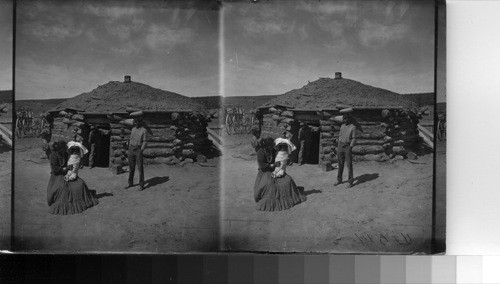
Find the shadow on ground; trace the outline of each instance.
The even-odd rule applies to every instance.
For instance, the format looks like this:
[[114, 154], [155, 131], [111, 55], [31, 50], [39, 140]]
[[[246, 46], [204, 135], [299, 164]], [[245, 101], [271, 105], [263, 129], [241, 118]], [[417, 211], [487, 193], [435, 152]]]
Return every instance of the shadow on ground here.
[[354, 184], [357, 185], [374, 180], [378, 178], [379, 176], [378, 172], [373, 174], [364, 174], [355, 178], [354, 179]]

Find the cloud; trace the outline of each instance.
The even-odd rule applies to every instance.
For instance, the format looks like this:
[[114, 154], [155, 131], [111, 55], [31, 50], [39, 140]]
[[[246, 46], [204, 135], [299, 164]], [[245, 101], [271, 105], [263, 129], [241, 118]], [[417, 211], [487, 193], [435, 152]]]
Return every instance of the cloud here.
[[324, 45], [329, 52], [336, 53], [343, 52], [348, 50], [349, 46], [348, 42], [344, 39], [346, 38], [340, 38]]
[[85, 70], [81, 68], [76, 68], [62, 65], [52, 64], [42, 64], [28, 58], [20, 58], [16, 63], [16, 76], [17, 82], [22, 82], [22, 84], [16, 84], [16, 99], [36, 99], [65, 98], [72, 97], [81, 93], [89, 91], [100, 83], [111, 80], [109, 72], [104, 72], [98, 65], [92, 70]]
[[167, 27], [154, 24], [149, 27], [148, 32], [145, 38], [146, 43], [148, 47], [154, 50], [167, 50], [173, 48], [174, 46], [186, 44], [191, 42], [194, 38], [194, 31], [190, 28], [181, 28], [175, 30]]
[[352, 11], [356, 9], [356, 5], [348, 1], [344, 1], [326, 2], [324, 1], [319, 3], [315, 1], [316, 2], [300, 2], [297, 7], [297, 9], [305, 11], [312, 13], [325, 15], [344, 14]]
[[83, 29], [71, 26], [67, 26], [59, 24], [51, 25], [45, 25], [38, 22], [34, 22], [27, 25], [27, 29], [29, 33], [35, 37], [40, 39], [44, 41], [63, 40], [69, 38], [73, 38], [78, 36], [83, 33]]
[[121, 45], [118, 47], [111, 47], [111, 50], [113, 53], [117, 53], [123, 55], [130, 55], [139, 53], [141, 51], [141, 47], [137, 45], [132, 42], [128, 42], [123, 45]]
[[260, 21], [256, 19], [252, 18], [245, 18], [241, 19], [240, 23], [246, 32], [251, 35], [256, 36], [268, 35], [269, 36], [281, 34], [285, 34], [293, 32], [294, 28], [294, 25], [286, 22], [273, 20], [269, 21]]
[[403, 23], [397, 24], [386, 25], [366, 20], [365, 19], [359, 32], [359, 39], [362, 45], [369, 48], [380, 48], [393, 41], [401, 39], [408, 36], [409, 27]]
[[117, 7], [119, 6], [112, 7], [108, 7], [89, 5], [85, 7], [84, 12], [90, 14], [97, 16], [111, 18], [109, 19], [115, 20], [124, 17], [130, 17], [138, 14], [142, 12], [142, 9], [137, 7]]
[[324, 31], [328, 32], [330, 34], [335, 38], [341, 37], [343, 35], [344, 31], [344, 27], [342, 23], [328, 18], [318, 18], [317, 21], [318, 26]]

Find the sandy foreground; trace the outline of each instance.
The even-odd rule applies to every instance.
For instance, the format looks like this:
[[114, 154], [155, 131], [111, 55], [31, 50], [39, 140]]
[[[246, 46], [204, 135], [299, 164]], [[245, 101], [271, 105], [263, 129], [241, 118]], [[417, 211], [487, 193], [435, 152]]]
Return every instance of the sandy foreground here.
[[2, 147], [0, 150], [0, 249], [10, 249], [11, 223], [11, 188], [12, 158], [11, 151]]
[[307, 196], [307, 201], [285, 211], [273, 212], [256, 211], [253, 196], [253, 186], [257, 172], [256, 157], [253, 150], [249, 145], [250, 137], [246, 135], [225, 136], [225, 150], [223, 158], [223, 195], [222, 230], [224, 250], [233, 251], [315, 252], [398, 253], [429, 253], [431, 248], [432, 224], [433, 154], [424, 155], [413, 161], [403, 160], [394, 163], [362, 162], [354, 163], [355, 187], [348, 189], [346, 183], [333, 187], [338, 171], [324, 172], [316, 165], [292, 166], [287, 168], [287, 172], [304, 191]]
[[[146, 189], [141, 192], [137, 191], [138, 186], [126, 189], [128, 174], [114, 175], [106, 168], [83, 169], [79, 173], [91, 190], [95, 190], [100, 204], [79, 214], [63, 216], [49, 214], [46, 199], [46, 189], [50, 176], [50, 168], [48, 160], [39, 158], [43, 155], [38, 139], [28, 138], [18, 140], [16, 145], [15, 186], [15, 226], [16, 238], [15, 249], [26, 251], [55, 251], [78, 252], [93, 251], [106, 252], [173, 252], [214, 251], [218, 249], [219, 235], [219, 158], [207, 160], [209, 165], [189, 164], [182, 166], [154, 165], [145, 167]], [[134, 182], [138, 182], [137, 172]]]

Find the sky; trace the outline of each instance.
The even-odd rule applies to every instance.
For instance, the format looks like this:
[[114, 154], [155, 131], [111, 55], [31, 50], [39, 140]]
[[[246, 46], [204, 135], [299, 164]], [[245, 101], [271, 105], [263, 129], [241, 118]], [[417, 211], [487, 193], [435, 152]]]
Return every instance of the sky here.
[[12, 0], [0, 0], [0, 67], [0, 90], [12, 90], [12, 77], [13, 55], [13, 4]]
[[18, 1], [17, 8], [16, 35], [16, 100], [31, 99], [68, 98], [94, 89], [111, 81], [123, 81], [124, 75], [130, 75], [133, 81], [143, 83], [154, 87], [188, 96], [214, 96], [219, 94], [219, 6], [216, 1], [105, 1]]
[[278, 95], [300, 87], [321, 77], [334, 77], [335, 72], [342, 72], [342, 77], [403, 94], [434, 91], [435, 16], [434, 1], [375, 1], [284, 0], [276, 1], [268, 0], [255, 3], [244, 1], [225, 3], [223, 11], [224, 57], [224, 96]]

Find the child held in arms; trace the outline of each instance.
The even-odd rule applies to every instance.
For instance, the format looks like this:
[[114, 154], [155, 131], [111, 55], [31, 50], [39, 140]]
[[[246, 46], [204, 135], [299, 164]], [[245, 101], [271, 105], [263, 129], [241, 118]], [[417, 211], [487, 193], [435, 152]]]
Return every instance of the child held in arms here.
[[69, 169], [67, 173], [64, 177], [65, 181], [73, 181], [77, 179], [78, 175], [78, 171], [80, 167], [81, 158], [85, 155], [88, 151], [81, 143], [73, 141], [72, 141], [67, 144], [68, 151], [70, 155], [70, 156], [67, 163]]
[[273, 178], [278, 178], [283, 177], [286, 173], [286, 167], [289, 161], [290, 157], [290, 155], [296, 148], [294, 144], [290, 142], [290, 140], [282, 138], [277, 138], [275, 141], [276, 148], [278, 152], [277, 152], [275, 160], [275, 164], [276, 163], [280, 165], [277, 165], [273, 173], [271, 174]]

